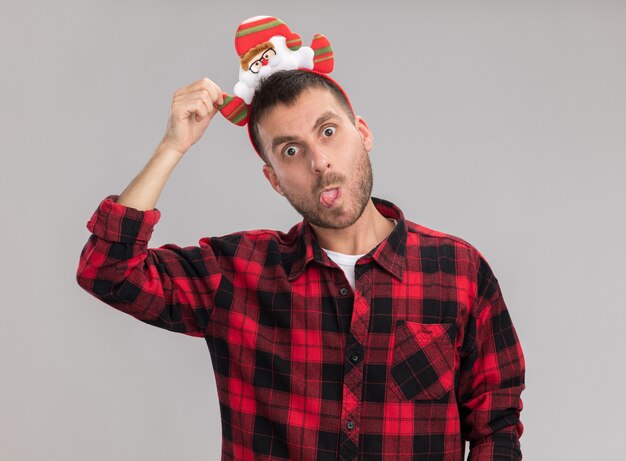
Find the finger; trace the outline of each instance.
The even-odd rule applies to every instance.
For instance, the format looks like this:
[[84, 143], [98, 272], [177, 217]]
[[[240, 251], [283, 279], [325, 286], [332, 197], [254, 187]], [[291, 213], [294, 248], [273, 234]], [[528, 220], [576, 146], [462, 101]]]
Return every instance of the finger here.
[[212, 85], [215, 90], [216, 94], [216, 99], [213, 100], [219, 105], [222, 105], [224, 102], [224, 93], [220, 86], [213, 82], [213, 85]]
[[208, 89], [199, 89], [195, 91], [178, 97], [178, 102], [191, 101], [199, 99], [204, 101], [207, 105], [209, 107], [213, 105], [213, 102], [209, 93]]
[[207, 77], [205, 77], [201, 79], [194, 82], [187, 86], [182, 88], [182, 89], [187, 90], [184, 92], [191, 92], [200, 89], [204, 89], [204, 88], [208, 89], [210, 87], [219, 88], [212, 80]]
[[215, 105], [217, 103], [219, 94], [214, 86], [209, 86], [205, 88], [206, 93], [207, 92], [209, 99], [211, 105]]
[[197, 121], [199, 116], [201, 120], [203, 118], [207, 115], [207, 109], [205, 104], [198, 98], [194, 99], [188, 100], [173, 104], [172, 109], [175, 118], [179, 120], [184, 120], [188, 119], [193, 115], [197, 115], [196, 119]]
[[220, 105], [223, 101], [223, 97], [215, 88], [211, 86], [202, 90], [199, 97], [204, 101], [210, 114], [212, 115], [219, 110]]
[[209, 112], [206, 106], [206, 103], [201, 99], [196, 99], [193, 106], [195, 110], [195, 122], [199, 122], [209, 115]]
[[199, 100], [203, 103], [209, 115], [213, 116], [218, 109], [209, 94], [209, 90], [205, 89], [200, 89], [202, 90], [197, 90], [192, 93], [178, 97], [177, 102], [180, 103]]
[[187, 100], [191, 100], [197, 98], [201, 98], [205, 100], [208, 108], [215, 107], [218, 109], [223, 102], [224, 98], [219, 87], [212, 85], [207, 85], [194, 90], [180, 90], [175, 93], [173, 100], [179, 102]]
[[173, 100], [177, 100], [182, 98], [186, 98], [189, 94], [195, 91], [203, 89], [205, 87], [205, 83], [203, 83], [203, 79], [197, 81], [183, 87], [177, 88], [173, 94]]
[[209, 93], [211, 100], [212, 105], [216, 103], [219, 105], [223, 104], [223, 92], [219, 86], [214, 82], [208, 78], [200, 79], [200, 88], [204, 89]]
[[216, 101], [217, 95], [213, 94], [213, 88], [206, 89], [206, 88], [199, 92], [198, 98], [202, 100], [206, 107], [209, 114], [212, 116], [217, 112], [218, 108]]
[[196, 91], [189, 96], [202, 98], [207, 104], [208, 107], [212, 107], [219, 103], [219, 99], [221, 95], [218, 94], [215, 88], [211, 87], [209, 88], [205, 88]]
[[218, 104], [218, 105], [223, 103], [223, 93], [220, 87], [213, 82], [207, 82], [206, 84], [199, 86], [201, 87], [193, 91], [194, 93], [198, 91], [203, 91], [207, 94], [210, 99], [210, 103], [213, 105]]
[[182, 87], [189, 91], [193, 91], [199, 89], [200, 89], [212, 83], [212, 82], [209, 78], [205, 77], [193, 82], [185, 87]]

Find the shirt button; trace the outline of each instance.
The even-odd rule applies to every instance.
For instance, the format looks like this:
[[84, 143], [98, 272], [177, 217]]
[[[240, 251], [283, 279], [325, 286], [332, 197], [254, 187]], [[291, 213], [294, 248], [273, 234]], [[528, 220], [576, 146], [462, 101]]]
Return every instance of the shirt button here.
[[355, 363], [357, 363], [359, 361], [360, 357], [359, 355], [355, 353], [351, 357], [351, 361]]
[[348, 289], [344, 287], [344, 288], [339, 289], [340, 295], [344, 296], [348, 294]]
[[355, 425], [356, 424], [352, 421], [348, 421], [347, 424], [347, 429], [349, 430], [353, 430]]

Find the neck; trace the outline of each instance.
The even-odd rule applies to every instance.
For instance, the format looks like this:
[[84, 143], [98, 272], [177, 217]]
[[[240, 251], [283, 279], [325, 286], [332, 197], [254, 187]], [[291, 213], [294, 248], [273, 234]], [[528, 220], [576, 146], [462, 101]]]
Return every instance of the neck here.
[[362, 214], [356, 222], [350, 226], [342, 229], [322, 228], [311, 224], [319, 244], [324, 248], [333, 251], [346, 254], [363, 254], [367, 253], [382, 241], [390, 234], [394, 227], [394, 223], [382, 215], [376, 208], [370, 198]]

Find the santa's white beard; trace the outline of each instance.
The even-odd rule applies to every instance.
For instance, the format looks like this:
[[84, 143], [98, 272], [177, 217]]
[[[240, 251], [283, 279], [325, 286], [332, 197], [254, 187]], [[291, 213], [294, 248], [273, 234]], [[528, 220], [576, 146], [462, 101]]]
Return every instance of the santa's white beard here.
[[239, 81], [252, 88], [256, 88], [260, 82], [261, 79], [268, 76], [272, 71], [269, 65], [261, 67], [258, 73], [254, 73], [248, 70], [244, 71], [241, 68], [239, 75]]

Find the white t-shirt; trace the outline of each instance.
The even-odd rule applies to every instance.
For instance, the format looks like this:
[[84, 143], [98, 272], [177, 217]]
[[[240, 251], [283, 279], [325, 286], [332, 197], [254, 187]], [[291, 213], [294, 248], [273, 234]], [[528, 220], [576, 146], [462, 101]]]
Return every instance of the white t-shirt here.
[[346, 277], [354, 292], [355, 286], [355, 262], [365, 254], [356, 255], [346, 254], [340, 253], [325, 249], [323, 249], [327, 254], [331, 260], [332, 260], [343, 270]]

